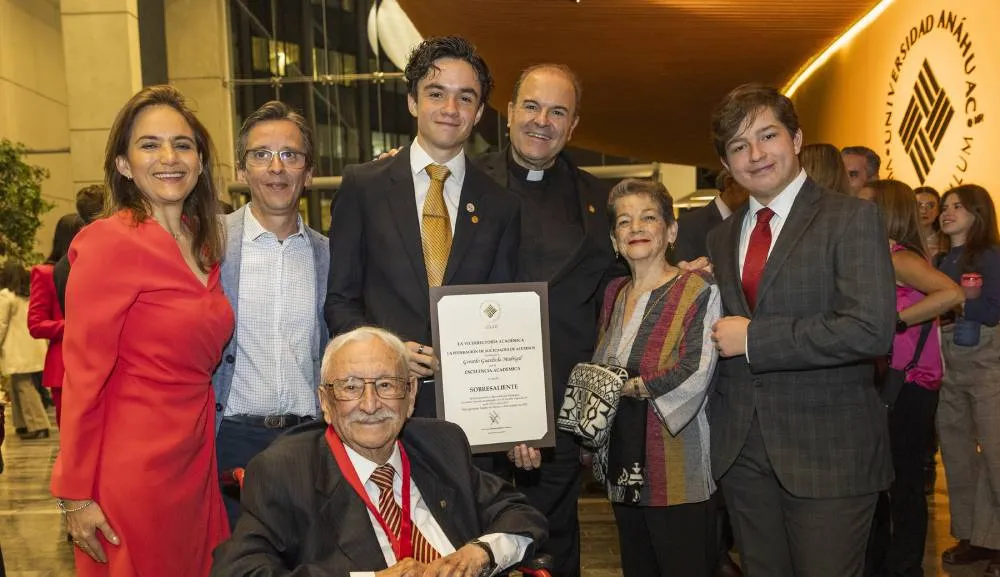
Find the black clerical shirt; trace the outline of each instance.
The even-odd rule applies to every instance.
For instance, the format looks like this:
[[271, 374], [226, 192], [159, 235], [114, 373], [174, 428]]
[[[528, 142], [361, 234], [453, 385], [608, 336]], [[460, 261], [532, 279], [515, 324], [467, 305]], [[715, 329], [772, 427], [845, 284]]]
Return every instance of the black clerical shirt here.
[[550, 168], [538, 175], [536, 171], [532, 176], [541, 176], [541, 180], [529, 180], [529, 171], [515, 162], [508, 152], [509, 189], [521, 199], [522, 204], [521, 243], [518, 262], [517, 279], [522, 282], [535, 282], [552, 280], [572, 254], [584, 236], [579, 197], [573, 173], [561, 158]]

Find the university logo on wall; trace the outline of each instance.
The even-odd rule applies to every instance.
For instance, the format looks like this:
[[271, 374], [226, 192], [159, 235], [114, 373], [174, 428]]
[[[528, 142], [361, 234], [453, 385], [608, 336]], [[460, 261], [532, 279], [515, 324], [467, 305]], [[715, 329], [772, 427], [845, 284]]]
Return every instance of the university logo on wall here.
[[888, 178], [899, 179], [913, 186], [925, 185], [946, 188], [963, 184], [970, 165], [976, 158], [976, 136], [982, 128], [986, 117], [981, 105], [985, 100], [977, 90], [976, 73], [977, 67], [969, 23], [960, 13], [943, 10], [938, 14], [929, 14], [912, 27], [902, 40], [893, 62], [887, 94], [884, 133], [885, 172]]

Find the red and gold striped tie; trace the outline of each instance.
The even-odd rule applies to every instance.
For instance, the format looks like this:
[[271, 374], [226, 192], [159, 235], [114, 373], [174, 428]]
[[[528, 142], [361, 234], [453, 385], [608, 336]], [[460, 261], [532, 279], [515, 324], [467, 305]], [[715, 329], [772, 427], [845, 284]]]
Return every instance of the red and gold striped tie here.
[[422, 245], [429, 286], [436, 287], [442, 284], [450, 252], [452, 241], [452, 234], [451, 223], [444, 197], [444, 182], [451, 173], [446, 166], [435, 164], [428, 164], [425, 169], [431, 180], [423, 207], [422, 218]]
[[[375, 469], [370, 478], [380, 490], [378, 509], [389, 528], [397, 535], [399, 534], [401, 519], [401, 509], [394, 499], [392, 486], [395, 470], [391, 464], [387, 463]], [[420, 563], [430, 563], [441, 556], [425, 538], [415, 525], [412, 532], [412, 542], [413, 558]], [[409, 486], [402, 489], [409, 490]]]

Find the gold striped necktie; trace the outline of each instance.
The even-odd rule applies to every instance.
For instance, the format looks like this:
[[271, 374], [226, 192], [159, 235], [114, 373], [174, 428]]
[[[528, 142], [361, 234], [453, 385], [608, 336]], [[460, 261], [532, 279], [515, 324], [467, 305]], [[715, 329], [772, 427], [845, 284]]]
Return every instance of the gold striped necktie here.
[[[401, 509], [394, 499], [392, 486], [395, 470], [391, 464], [387, 463], [375, 469], [370, 478], [380, 490], [378, 509], [386, 523], [393, 532], [398, 536], [401, 523]], [[411, 539], [412, 545], [413, 557], [416, 561], [426, 564], [440, 558], [439, 552], [429, 543], [416, 526], [413, 526]], [[409, 487], [401, 488], [408, 491]]]
[[444, 183], [451, 171], [444, 165], [429, 164], [425, 169], [431, 180], [423, 206], [422, 223], [422, 246], [429, 287], [441, 286], [447, 264], [452, 242], [451, 224], [444, 198]]

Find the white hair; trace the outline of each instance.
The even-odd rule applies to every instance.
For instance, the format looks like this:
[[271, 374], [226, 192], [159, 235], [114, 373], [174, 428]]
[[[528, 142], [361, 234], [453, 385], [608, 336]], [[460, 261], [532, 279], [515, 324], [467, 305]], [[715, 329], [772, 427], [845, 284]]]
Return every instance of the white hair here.
[[362, 326], [337, 336], [329, 342], [324, 353], [321, 368], [321, 374], [325, 380], [336, 353], [344, 346], [353, 342], [363, 342], [377, 339], [381, 341], [398, 356], [399, 371], [402, 376], [408, 376], [407, 351], [404, 343], [394, 334], [382, 328], [371, 326]]

